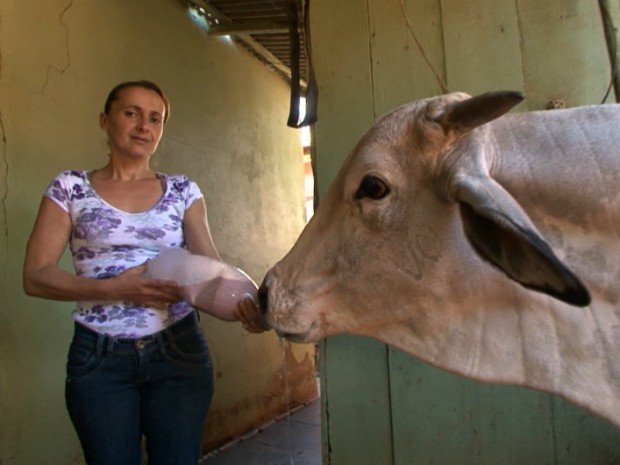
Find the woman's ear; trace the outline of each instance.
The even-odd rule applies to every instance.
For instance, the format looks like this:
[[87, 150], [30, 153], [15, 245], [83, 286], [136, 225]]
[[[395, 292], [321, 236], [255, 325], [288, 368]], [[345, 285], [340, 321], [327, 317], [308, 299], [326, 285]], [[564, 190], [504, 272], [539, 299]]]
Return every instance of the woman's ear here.
[[101, 129], [107, 130], [107, 115], [103, 112], [102, 111], [99, 115], [99, 124]]

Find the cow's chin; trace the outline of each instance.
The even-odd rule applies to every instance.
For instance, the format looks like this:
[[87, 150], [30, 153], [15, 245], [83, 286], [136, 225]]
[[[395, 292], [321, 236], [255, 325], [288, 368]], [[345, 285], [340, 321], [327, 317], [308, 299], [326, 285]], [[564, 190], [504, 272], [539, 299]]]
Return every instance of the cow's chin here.
[[271, 324], [267, 317], [267, 323], [275, 332], [279, 337], [291, 342], [298, 343], [311, 343], [316, 342], [323, 337], [320, 330], [317, 322], [313, 322], [305, 327], [286, 327], [275, 324]]

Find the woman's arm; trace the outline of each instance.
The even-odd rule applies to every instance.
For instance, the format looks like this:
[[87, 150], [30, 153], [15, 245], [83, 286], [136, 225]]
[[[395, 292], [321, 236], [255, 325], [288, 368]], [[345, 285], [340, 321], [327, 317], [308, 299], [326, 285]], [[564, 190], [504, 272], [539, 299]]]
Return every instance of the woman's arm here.
[[201, 198], [193, 203], [185, 212], [183, 223], [183, 229], [186, 246], [189, 252], [198, 255], [204, 255], [217, 260], [222, 261], [221, 257], [217, 250], [211, 235], [208, 223], [206, 205], [204, 199]]
[[113, 278], [102, 280], [80, 277], [59, 268], [58, 263], [67, 245], [71, 231], [71, 221], [69, 215], [51, 200], [44, 198], [41, 203], [37, 217], [27, 245], [23, 269], [23, 290], [29, 295], [48, 299], [66, 301], [95, 300], [124, 300], [142, 304], [158, 302], [175, 302], [179, 300], [179, 290], [175, 282], [146, 278], [141, 274], [146, 270], [146, 265], [131, 268]]
[[[186, 210], [184, 220], [184, 228], [185, 240], [187, 248], [192, 254], [203, 255], [222, 261], [213, 241], [208, 224], [206, 205], [203, 199], [196, 201]], [[246, 297], [238, 302], [237, 306], [234, 312], [234, 316], [242, 323], [244, 328], [249, 332], [258, 333], [266, 330], [259, 308], [251, 297]]]

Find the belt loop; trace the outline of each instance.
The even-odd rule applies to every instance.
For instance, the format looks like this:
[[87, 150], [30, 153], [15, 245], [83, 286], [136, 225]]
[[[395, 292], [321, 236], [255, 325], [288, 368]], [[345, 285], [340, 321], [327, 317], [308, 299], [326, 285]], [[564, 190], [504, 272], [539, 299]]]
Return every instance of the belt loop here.
[[157, 348], [159, 349], [159, 353], [166, 356], [166, 345], [168, 342], [172, 342], [172, 331], [170, 331], [168, 327], [163, 330], [155, 334], [155, 339], [157, 342]]
[[106, 348], [106, 354], [107, 356], [111, 356], [113, 354], [114, 346], [117, 342], [117, 338], [112, 336], [106, 336], [106, 343], [107, 341]]
[[174, 341], [175, 337], [175, 331], [171, 328], [175, 326], [173, 324], [172, 327], [167, 327], [162, 331], [158, 334], [163, 343], [171, 343]]
[[97, 334], [96, 347], [96, 354], [99, 358], [101, 356], [106, 348], [106, 336], [102, 334]]

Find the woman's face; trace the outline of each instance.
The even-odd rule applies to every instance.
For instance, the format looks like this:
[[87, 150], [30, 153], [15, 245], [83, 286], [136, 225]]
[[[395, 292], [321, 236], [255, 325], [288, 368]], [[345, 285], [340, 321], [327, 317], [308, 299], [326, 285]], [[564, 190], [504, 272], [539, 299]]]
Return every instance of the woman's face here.
[[111, 156], [129, 157], [135, 159], [144, 158], [148, 159], [155, 151], [162, 136], [165, 112], [165, 105], [163, 99], [154, 91], [140, 87], [128, 87], [120, 91], [117, 99], [112, 102], [108, 114], [100, 113], [100, 126], [107, 132]]

